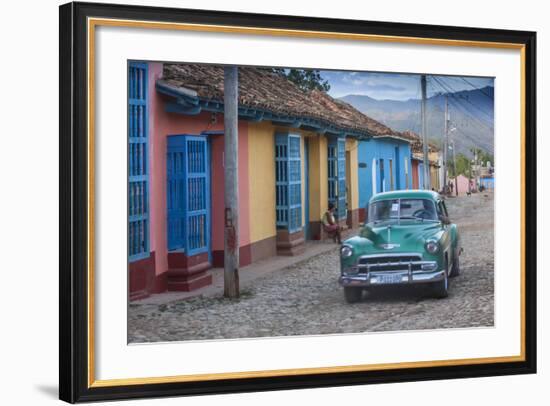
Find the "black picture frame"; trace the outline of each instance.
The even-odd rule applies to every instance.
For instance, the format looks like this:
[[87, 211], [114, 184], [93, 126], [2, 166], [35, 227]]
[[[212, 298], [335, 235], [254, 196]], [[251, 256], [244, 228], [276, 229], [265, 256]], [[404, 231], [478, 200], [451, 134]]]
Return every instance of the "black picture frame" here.
[[[274, 390], [443, 379], [536, 373], [536, 89], [536, 32], [442, 26], [257, 14], [89, 3], [71, 3], [60, 6], [59, 48], [60, 52], [60, 142], [60, 196], [59, 307], [60, 399], [71, 403], [89, 401]], [[88, 256], [88, 208], [91, 200], [87, 190], [87, 127], [88, 123], [87, 96], [87, 17], [97, 17], [153, 21], [319, 31], [421, 38], [521, 44], [525, 51], [524, 116], [525, 179], [523, 220], [525, 229], [524, 254], [525, 279], [524, 360], [513, 362], [409, 368], [356, 372], [316, 373], [304, 375], [227, 379], [207, 381], [158, 383], [100, 387], [90, 387], [88, 376], [88, 295], [89, 289], [87, 276]]]

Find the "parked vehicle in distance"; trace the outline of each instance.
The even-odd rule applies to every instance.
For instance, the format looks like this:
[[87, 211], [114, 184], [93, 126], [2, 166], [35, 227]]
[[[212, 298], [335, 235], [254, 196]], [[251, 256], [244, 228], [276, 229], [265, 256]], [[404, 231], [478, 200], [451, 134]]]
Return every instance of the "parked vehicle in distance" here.
[[344, 290], [345, 299], [351, 303], [360, 300], [365, 289], [373, 289], [380, 286], [399, 285], [428, 284], [435, 296], [440, 298], [447, 297], [450, 277], [456, 276], [460, 273], [459, 257], [461, 250], [457, 225], [450, 222], [444, 200], [438, 193], [424, 190], [402, 190], [377, 194], [370, 199], [367, 212], [367, 221], [361, 228], [359, 235], [344, 241], [340, 250], [341, 274], [339, 281]]

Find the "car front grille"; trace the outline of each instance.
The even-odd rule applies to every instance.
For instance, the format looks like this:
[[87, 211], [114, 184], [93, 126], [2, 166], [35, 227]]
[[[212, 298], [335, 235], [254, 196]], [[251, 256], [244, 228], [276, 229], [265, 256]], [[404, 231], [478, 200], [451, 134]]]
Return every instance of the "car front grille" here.
[[359, 258], [358, 265], [359, 271], [360, 273], [394, 271], [408, 271], [410, 265], [412, 271], [421, 270], [422, 262], [421, 264], [422, 259], [421, 255], [415, 254], [394, 254], [388, 255], [381, 254], [377, 255], [363, 256]]

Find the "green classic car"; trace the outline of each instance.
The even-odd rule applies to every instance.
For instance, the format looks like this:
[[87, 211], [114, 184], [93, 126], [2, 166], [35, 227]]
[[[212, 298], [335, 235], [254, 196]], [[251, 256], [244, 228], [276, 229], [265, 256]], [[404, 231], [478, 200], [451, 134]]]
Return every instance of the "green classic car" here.
[[442, 298], [448, 296], [449, 278], [456, 276], [460, 273], [459, 256], [461, 251], [457, 226], [450, 222], [444, 200], [438, 193], [422, 190], [403, 190], [377, 194], [370, 199], [368, 206], [367, 222], [362, 226], [359, 235], [344, 241], [340, 250], [341, 262], [341, 274], [339, 281], [344, 290], [345, 299], [351, 303], [361, 300], [363, 291], [381, 286], [400, 284], [406, 285], [421, 284], [429, 284], [435, 296]]

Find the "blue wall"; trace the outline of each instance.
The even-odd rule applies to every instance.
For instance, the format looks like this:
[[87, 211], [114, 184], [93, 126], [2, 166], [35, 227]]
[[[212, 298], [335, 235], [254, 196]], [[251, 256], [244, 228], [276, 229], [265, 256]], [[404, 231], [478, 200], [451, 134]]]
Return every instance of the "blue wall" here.
[[495, 186], [493, 177], [489, 178], [480, 178], [480, 185], [482, 185], [487, 189], [494, 189]]
[[[359, 166], [358, 170], [359, 192], [359, 207], [365, 207], [373, 194], [373, 179], [376, 183], [376, 192], [387, 191], [391, 191], [390, 170], [390, 160], [392, 160], [393, 174], [394, 183], [393, 181], [394, 190], [412, 188], [411, 152], [409, 143], [391, 138], [378, 138], [367, 141], [360, 141], [358, 148], [358, 160]], [[381, 169], [380, 162], [381, 158], [383, 161], [383, 172]], [[373, 164], [374, 163], [375, 174], [373, 177]], [[408, 173], [408, 186], [407, 183], [407, 171]], [[382, 172], [385, 175], [382, 180]]]

